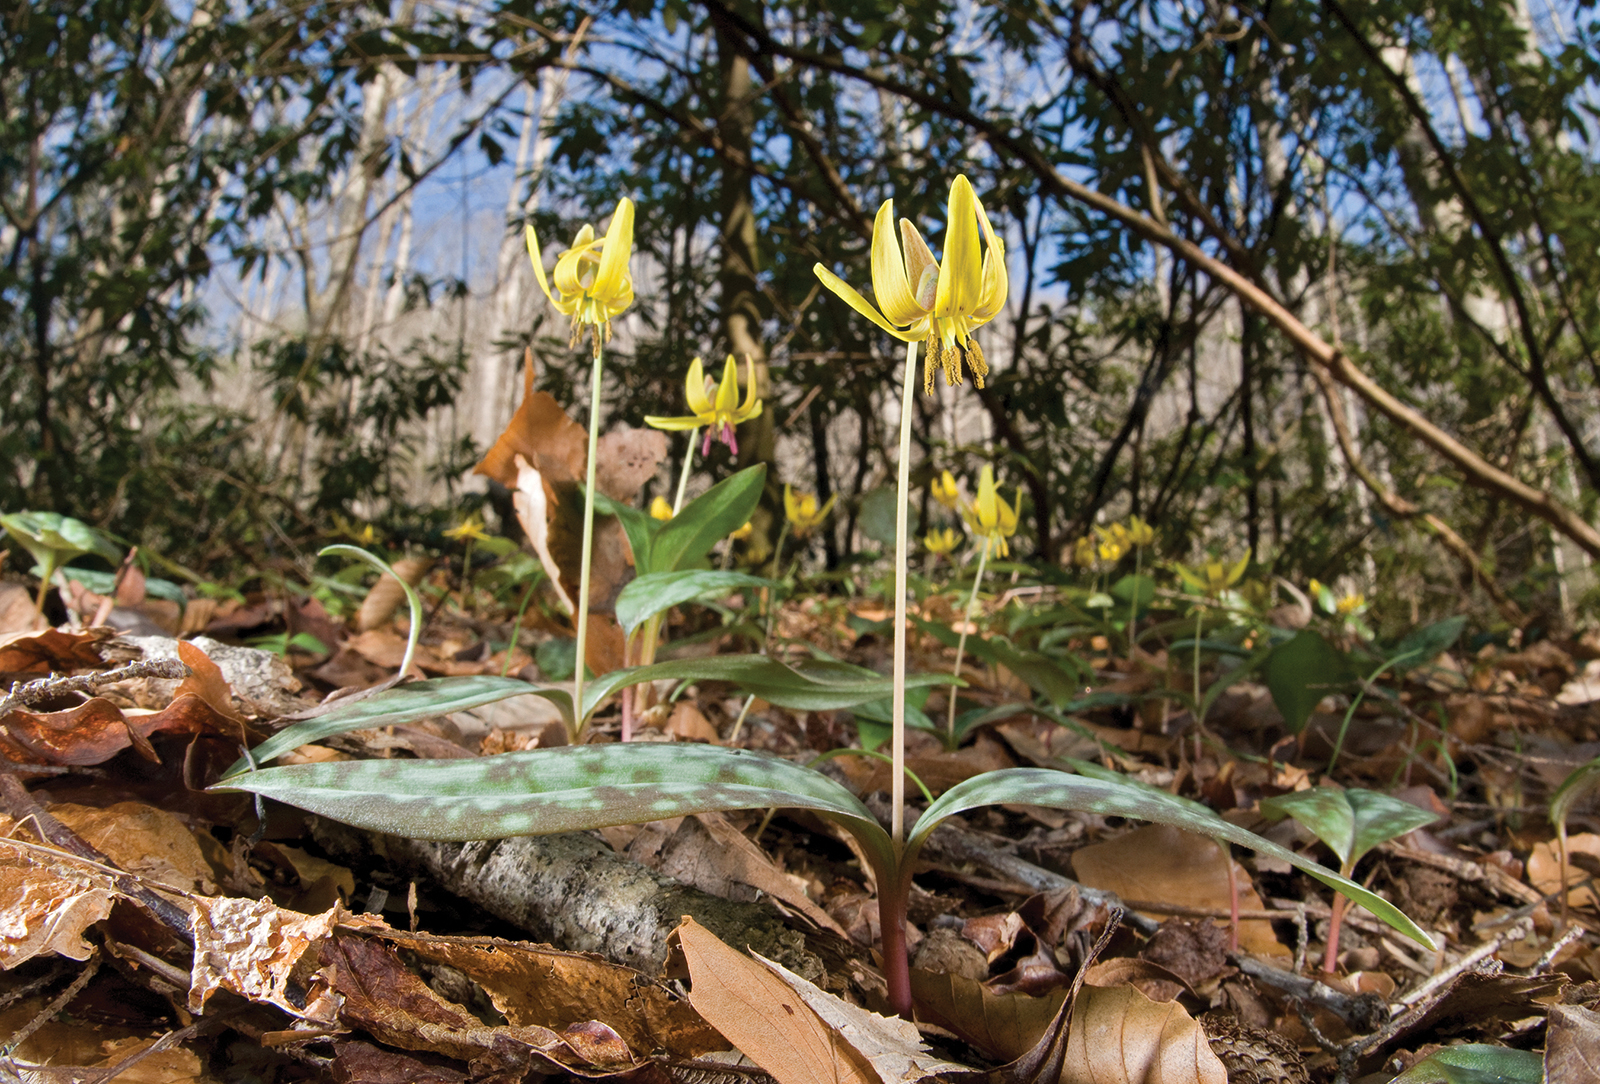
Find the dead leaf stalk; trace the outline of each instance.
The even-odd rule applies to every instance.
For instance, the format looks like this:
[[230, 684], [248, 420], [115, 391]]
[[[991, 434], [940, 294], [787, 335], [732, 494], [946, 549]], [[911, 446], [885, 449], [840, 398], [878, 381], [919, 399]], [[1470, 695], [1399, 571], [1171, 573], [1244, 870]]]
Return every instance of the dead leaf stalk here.
[[137, 661], [112, 670], [76, 676], [55, 675], [13, 685], [6, 697], [0, 700], [0, 718], [17, 709], [70, 693], [92, 694], [102, 686], [128, 680], [143, 678], [156, 678], [178, 680], [191, 676], [192, 672], [188, 666], [174, 658]]

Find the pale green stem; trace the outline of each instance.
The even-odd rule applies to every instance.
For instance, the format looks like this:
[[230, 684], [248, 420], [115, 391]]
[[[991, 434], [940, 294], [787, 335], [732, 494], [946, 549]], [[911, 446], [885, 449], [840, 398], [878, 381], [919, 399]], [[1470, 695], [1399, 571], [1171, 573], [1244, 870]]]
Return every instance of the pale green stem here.
[[699, 429], [690, 429], [688, 433], [689, 441], [679, 481], [673, 506], [674, 517], [681, 511], [684, 503], [687, 485], [695, 457], [695, 439]]
[[1134, 659], [1135, 651], [1135, 630], [1139, 589], [1138, 585], [1142, 562], [1142, 547], [1135, 547], [1136, 560], [1134, 584], [1130, 604], [1130, 614], [1126, 632], [1128, 643], [1128, 657], [1130, 662]]
[[587, 720], [582, 708], [591, 573], [599, 418], [602, 386], [602, 351], [596, 331], [591, 381], [592, 385], [589, 425], [579, 592], [576, 629], [576, 663], [573, 700], [575, 724], [578, 736], [583, 733]]
[[1200, 675], [1200, 645], [1202, 629], [1203, 608], [1196, 606], [1196, 625], [1194, 637], [1193, 684], [1194, 710], [1195, 720], [1198, 725], [1203, 725], [1200, 715], [1201, 694]]
[[[895, 587], [892, 723], [891, 836], [896, 852], [903, 846], [905, 837], [905, 695], [907, 636], [907, 599], [909, 475], [913, 386], [918, 343], [908, 342], [903, 375], [897, 485]], [[885, 945], [886, 956], [890, 946]]]
[[[964, 613], [963, 625], [958, 640], [957, 653], [953, 674], [959, 680], [961, 676], [964, 654], [964, 645], [973, 622], [976, 603], [991, 545], [991, 539], [986, 536], [977, 569], [974, 582]], [[947, 730], [950, 741], [954, 743], [957, 700], [957, 686], [951, 686], [950, 693]]]
[[[770, 588], [762, 588], [765, 614], [765, 631], [762, 647], [762, 654], [770, 654], [770, 642], [773, 630], [775, 609], [777, 602]], [[781, 527], [774, 553], [774, 571], [781, 573], [782, 547], [787, 537], [790, 524], [786, 518]], [[794, 565], [798, 566], [798, 555]]]
[[742, 727], [755, 699], [755, 695], [751, 695], [746, 700], [727, 739], [727, 744], [732, 745], [736, 743], [740, 735]]

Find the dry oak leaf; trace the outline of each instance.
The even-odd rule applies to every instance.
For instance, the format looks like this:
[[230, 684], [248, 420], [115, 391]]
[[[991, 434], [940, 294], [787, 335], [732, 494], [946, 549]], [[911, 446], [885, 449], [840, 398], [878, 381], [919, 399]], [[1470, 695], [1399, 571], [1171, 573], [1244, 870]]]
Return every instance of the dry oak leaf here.
[[937, 1060], [923, 1048], [913, 1025], [851, 1007], [769, 961], [753, 959], [731, 948], [687, 916], [671, 936], [687, 962], [691, 982], [690, 1003], [739, 1050], [783, 1084], [898, 1084], [957, 1066]]
[[202, 897], [193, 899], [193, 933], [195, 942], [188, 1005], [190, 1012], [200, 1013], [213, 992], [224, 988], [254, 1001], [271, 1003], [295, 1016], [321, 1023], [331, 1022], [336, 1007], [322, 990], [307, 998], [303, 1009], [290, 1003], [286, 991], [294, 969], [309, 948], [328, 937], [335, 925], [356, 918], [337, 905], [321, 915], [307, 915], [278, 907], [268, 900]]
[[609, 1024], [630, 1048], [641, 1050], [661, 1049], [683, 1059], [726, 1048], [726, 1042], [684, 1001], [636, 971], [592, 955], [558, 951], [550, 947], [491, 938], [436, 936], [385, 930], [378, 935], [424, 958], [459, 969], [484, 989], [494, 1006], [514, 1025], [561, 1029], [599, 1019]]
[[[1229, 908], [1228, 860], [1217, 843], [1204, 836], [1162, 824], [1137, 828], [1112, 840], [1081, 848], [1072, 854], [1073, 869], [1083, 884], [1115, 893], [1123, 899], [1155, 903], [1173, 902], [1188, 908], [1210, 908], [1225, 914]], [[1288, 950], [1278, 941], [1269, 921], [1251, 918], [1240, 922], [1239, 937], [1242, 950], [1265, 956], [1288, 956]], [[1252, 886], [1248, 874], [1233, 861], [1239, 892], [1239, 906], [1245, 910], [1262, 910], [1265, 905]]]
[[85, 765], [100, 764], [132, 745], [148, 758], [155, 758], [147, 738], [158, 733], [198, 734], [214, 733], [251, 744], [241, 717], [233, 707], [227, 683], [216, 664], [195, 645], [178, 641], [178, 656], [193, 672], [178, 685], [170, 705], [157, 711], [124, 709], [99, 696], [66, 711], [43, 713], [15, 710], [0, 720], [0, 757], [20, 764]]
[[194, 835], [178, 816], [155, 807], [132, 801], [101, 808], [65, 803], [50, 805], [49, 812], [122, 869], [141, 879], [186, 893], [214, 894], [217, 889], [211, 880], [212, 871]]
[[[1571, 859], [1576, 855], [1583, 855], [1591, 859], [1600, 859], [1600, 834], [1584, 833], [1567, 837], [1568, 864], [1566, 878], [1568, 904], [1576, 909], [1596, 904], [1596, 896], [1592, 887], [1593, 875]], [[1552, 896], [1560, 891], [1562, 878], [1557, 841], [1552, 840], [1535, 844], [1529, 856], [1527, 870], [1529, 882], [1542, 893]]]
[[362, 1029], [380, 1042], [406, 1050], [427, 1051], [473, 1063], [474, 1075], [482, 1079], [498, 1072], [512, 1073], [508, 1079], [520, 1080], [529, 1068], [547, 1074], [560, 1071], [591, 1077], [610, 1076], [641, 1068], [626, 1044], [609, 1026], [593, 1021], [573, 1024], [561, 1032], [538, 1026], [486, 1026], [468, 1010], [444, 999], [404, 966], [392, 948], [378, 940], [342, 931], [318, 945], [325, 968], [320, 972], [339, 1001], [338, 1018], [343, 1025]]
[[1066, 1050], [1060, 1078], [1061, 1084], [1229, 1084], [1226, 1069], [1211, 1049], [1203, 1029], [1178, 1002], [1155, 1003], [1132, 986], [1102, 987], [1084, 985], [1073, 1006]]
[[0, 839], [0, 969], [9, 969], [40, 955], [54, 954], [85, 961], [93, 950], [83, 938], [84, 930], [108, 916], [115, 900], [121, 897], [111, 876], [53, 849], [26, 845], [16, 840]]

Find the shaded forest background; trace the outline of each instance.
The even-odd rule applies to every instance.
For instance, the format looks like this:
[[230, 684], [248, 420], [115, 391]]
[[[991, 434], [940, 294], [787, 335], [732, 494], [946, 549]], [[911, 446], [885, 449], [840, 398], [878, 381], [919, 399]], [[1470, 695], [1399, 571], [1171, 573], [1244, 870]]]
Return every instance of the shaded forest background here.
[[611, 423], [679, 412], [689, 357], [754, 356], [768, 410], [741, 434], [741, 460], [772, 462], [771, 509], [786, 482], [840, 502], [814, 557], [837, 570], [871, 559], [879, 547], [858, 530], [862, 503], [889, 478], [898, 348], [816, 284], [817, 260], [864, 286], [872, 215], [884, 198], [937, 235], [950, 178], [967, 173], [1006, 241], [1013, 284], [1008, 312], [980, 333], [994, 372], [982, 392], [920, 397], [915, 480], [992, 461], [1024, 497], [1019, 555], [1059, 565], [1095, 521], [1136, 512], [1156, 525], [1163, 555], [1243, 554], [1292, 583], [1312, 577], [1365, 591], [1391, 629], [1469, 605], [1483, 628], [1562, 628], [1595, 614], [1600, 471], [1600, 195], [1596, 90], [1600, 47], [1591, 4], [1500, 1], [1280, 3], [694, 3], [152, 3], [12, 4], [0, 32], [0, 510], [47, 509], [77, 516], [157, 555], [164, 574], [230, 582], [274, 561], [308, 570], [318, 542], [367, 522], [392, 546], [442, 547], [443, 530], [492, 497], [464, 475], [515, 408], [525, 347], [558, 400], [578, 402], [586, 370], [534, 284], [520, 234], [527, 221], [555, 248], [628, 195], [637, 201], [636, 303], [609, 357]]

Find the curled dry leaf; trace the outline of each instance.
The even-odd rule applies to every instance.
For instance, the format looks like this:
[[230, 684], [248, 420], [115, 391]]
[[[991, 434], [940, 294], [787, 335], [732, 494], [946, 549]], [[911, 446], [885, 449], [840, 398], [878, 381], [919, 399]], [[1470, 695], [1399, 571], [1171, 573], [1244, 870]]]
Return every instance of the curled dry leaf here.
[[1061, 1084], [1229, 1084], [1226, 1069], [1214, 1053], [1202, 1028], [1178, 1002], [1155, 1003], [1132, 986], [1101, 987], [1084, 985], [1073, 1006]]
[[358, 632], [365, 632], [386, 625], [405, 600], [405, 593], [401, 581], [415, 588], [433, 566], [432, 558], [407, 556], [393, 561], [390, 566], [399, 575], [399, 579], [384, 573], [368, 592], [357, 613], [356, 626]]
[[541, 474], [521, 454], [514, 458], [513, 503], [519, 521], [565, 611], [575, 614], [575, 605], [562, 582], [560, 569], [551, 553], [549, 541], [549, 520], [552, 495], [548, 492]]
[[194, 949], [188, 1009], [199, 1014], [213, 993], [224, 988], [254, 1001], [271, 1003], [295, 1016], [321, 1023], [331, 1023], [336, 1006], [327, 996], [307, 996], [304, 1008], [298, 1008], [288, 1000], [287, 990], [293, 971], [309, 947], [327, 938], [335, 925], [352, 917], [338, 905], [321, 915], [307, 915], [277, 907], [269, 901], [232, 898], [195, 898], [193, 912]]
[[463, 1007], [445, 999], [403, 966], [393, 949], [379, 940], [341, 931], [318, 945], [324, 967], [320, 973], [339, 997], [338, 1019], [343, 1026], [360, 1028], [382, 1043], [410, 1051], [425, 1051], [472, 1063], [476, 1076], [489, 1077], [505, 1071], [510, 1079], [521, 1079], [529, 1068], [547, 1073], [564, 1071], [584, 1076], [608, 1076], [641, 1068], [626, 1044], [608, 1025], [592, 1021], [574, 1024], [559, 1032], [539, 1026], [488, 1026]]
[[399, 931], [384, 931], [379, 935], [421, 957], [459, 969], [482, 987], [494, 1005], [514, 1025], [562, 1029], [599, 1019], [610, 1025], [630, 1048], [641, 1050], [661, 1049], [683, 1059], [726, 1048], [726, 1042], [688, 1004], [634, 970], [585, 954], [563, 952], [544, 946], [488, 938], [409, 935]]
[[70, 632], [47, 628], [40, 631], [23, 631], [0, 635], [0, 671], [12, 674], [45, 676], [53, 672], [100, 666], [102, 661], [96, 646], [115, 635], [115, 630], [107, 628], [79, 630]]
[[0, 969], [9, 969], [37, 956], [54, 954], [85, 961], [93, 951], [83, 938], [84, 930], [109, 916], [113, 902], [120, 896], [110, 876], [49, 848], [30, 847], [14, 840], [0, 839]]
[[236, 742], [252, 741], [244, 732], [242, 718], [232, 706], [228, 685], [217, 666], [196, 646], [180, 641], [177, 653], [193, 672], [178, 685], [171, 703], [159, 711], [136, 709], [123, 710], [104, 698], [95, 698], [65, 711], [50, 713], [13, 711], [0, 720], [0, 757], [19, 764], [84, 765], [101, 764], [132, 744], [151, 757], [147, 739], [155, 734], [221, 734]]

